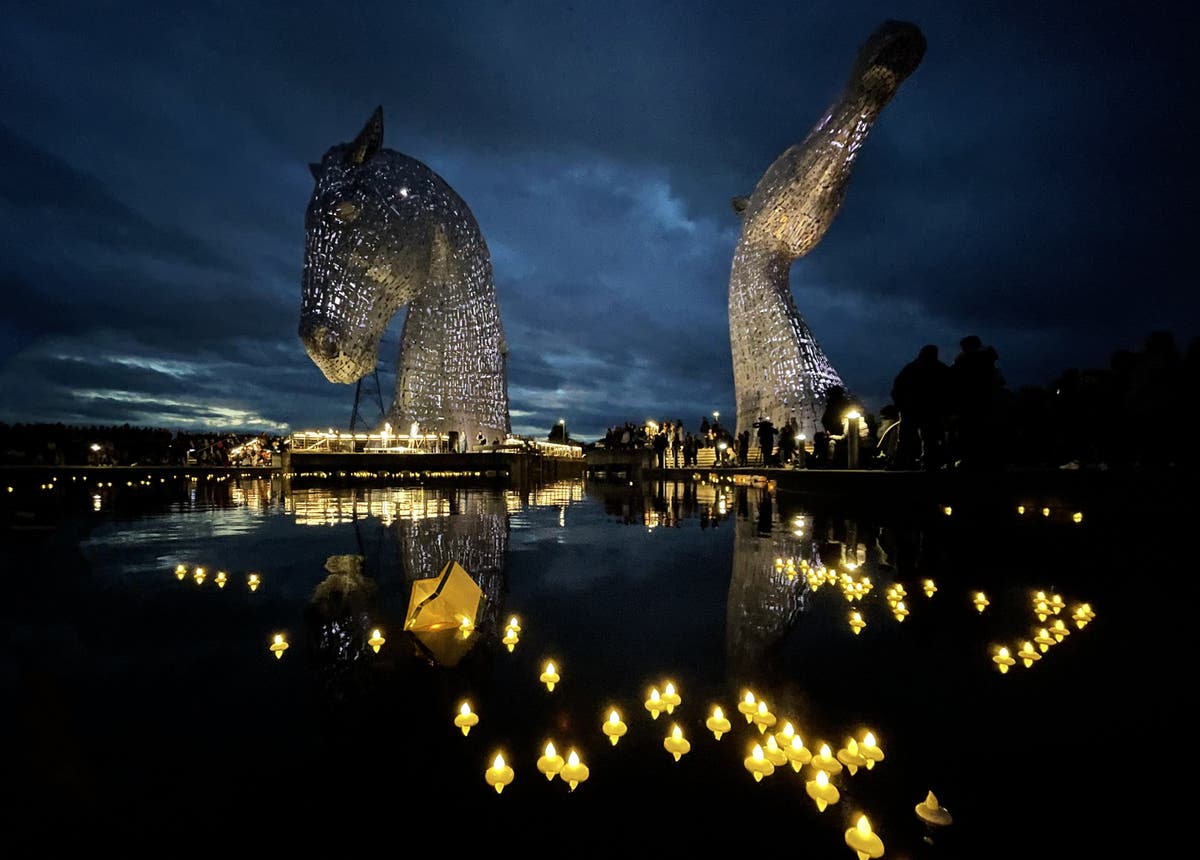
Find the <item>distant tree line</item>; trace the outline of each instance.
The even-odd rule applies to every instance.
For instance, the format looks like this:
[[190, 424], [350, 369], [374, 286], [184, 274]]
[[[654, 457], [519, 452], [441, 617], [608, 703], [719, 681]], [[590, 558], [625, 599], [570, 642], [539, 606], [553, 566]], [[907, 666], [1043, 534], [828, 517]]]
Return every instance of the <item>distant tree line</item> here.
[[230, 453], [239, 446], [256, 439], [268, 447], [281, 448], [282, 437], [249, 433], [176, 431], [125, 424], [116, 426], [82, 426], [59, 423], [0, 423], [0, 465], [95, 466], [128, 466], [132, 465], [165, 466], [194, 464], [203, 465], [230, 465]]

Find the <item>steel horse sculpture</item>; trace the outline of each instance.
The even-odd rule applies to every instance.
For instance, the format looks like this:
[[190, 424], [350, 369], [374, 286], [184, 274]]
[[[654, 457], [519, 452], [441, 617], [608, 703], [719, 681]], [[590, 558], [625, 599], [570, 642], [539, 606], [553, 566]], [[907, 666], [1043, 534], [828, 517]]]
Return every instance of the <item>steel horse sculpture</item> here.
[[394, 396], [387, 418], [397, 433], [406, 433], [415, 422], [421, 433], [455, 434], [461, 449], [481, 439], [502, 441], [511, 430], [507, 386], [507, 346], [497, 301], [489, 249], [468, 205], [442, 178], [420, 161], [383, 147], [383, 112], [380, 106], [352, 142], [331, 146], [319, 164], [310, 165], [316, 184], [306, 211], [306, 240], [299, 335], [309, 357], [332, 383], [353, 383], [376, 368], [380, 341], [393, 316], [406, 305]]
[[909, 23], [889, 21], [882, 24], [860, 49], [847, 84], [839, 97], [801, 143], [791, 146], [770, 166], [748, 198], [734, 198], [733, 205], [743, 218], [730, 276], [728, 303], [736, 404], [736, 428], [740, 432], [766, 416], [778, 426], [793, 417], [808, 440], [820, 429], [827, 390], [835, 385], [846, 388], [797, 309], [788, 281], [792, 263], [812, 250], [827, 231], [842, 202], [856, 156], [878, 116], [924, 56], [926, 44], [920, 29]]

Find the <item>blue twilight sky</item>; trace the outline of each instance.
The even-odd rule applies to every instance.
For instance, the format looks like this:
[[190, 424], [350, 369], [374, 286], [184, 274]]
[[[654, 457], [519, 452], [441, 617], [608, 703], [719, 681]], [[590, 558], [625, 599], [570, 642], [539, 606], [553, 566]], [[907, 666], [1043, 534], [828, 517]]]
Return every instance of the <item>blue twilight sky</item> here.
[[[995, 346], [1010, 387], [1049, 385], [1063, 369], [1106, 367], [1114, 349], [1139, 349], [1150, 330], [1171, 329], [1182, 348], [1198, 333], [1198, 302], [1183, 237], [1191, 158], [1184, 157], [1191, 27], [1150, 3], [982, 2], [341, 2], [9, 2], [0, 29], [0, 280], [7, 312], [0, 319], [0, 420], [274, 431], [349, 426], [355, 387], [330, 384], [305, 354], [297, 334], [310, 162], [356, 134], [377, 104], [385, 109], [385, 145], [421, 160], [445, 178], [472, 207], [492, 252], [498, 296], [511, 351], [509, 384], [514, 432], [543, 436], [562, 417], [575, 438], [592, 440], [624, 420], [680, 418], [691, 428], [712, 411], [734, 412], [726, 291], [739, 225], [729, 200], [749, 193], [773, 159], [803, 137], [840, 92], [859, 44], [886, 18], [913, 21], [929, 42], [924, 61], [887, 107], [860, 154], [844, 205], [825, 238], [790, 273], [796, 303], [839, 373], [873, 412], [886, 403], [894, 374], [928, 342], [949, 361], [968, 332]], [[385, 404], [390, 400], [401, 314], [380, 355]]]

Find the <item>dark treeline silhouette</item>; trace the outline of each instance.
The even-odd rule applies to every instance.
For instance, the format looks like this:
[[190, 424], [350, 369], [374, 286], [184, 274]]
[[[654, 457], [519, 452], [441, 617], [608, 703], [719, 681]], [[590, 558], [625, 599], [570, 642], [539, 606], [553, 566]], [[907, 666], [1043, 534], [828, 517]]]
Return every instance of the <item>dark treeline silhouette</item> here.
[[133, 426], [128, 424], [113, 426], [80, 426], [57, 423], [0, 423], [0, 465], [99, 466], [244, 465], [260, 462], [249, 456], [248, 451], [281, 451], [283, 444], [282, 437], [263, 434], [225, 432], [194, 432]]

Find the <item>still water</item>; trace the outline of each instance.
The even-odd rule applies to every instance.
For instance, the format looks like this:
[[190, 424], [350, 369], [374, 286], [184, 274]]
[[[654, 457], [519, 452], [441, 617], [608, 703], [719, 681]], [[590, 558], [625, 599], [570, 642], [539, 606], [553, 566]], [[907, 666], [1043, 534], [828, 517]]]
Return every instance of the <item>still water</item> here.
[[[27, 569], [10, 571], [4, 682], [12, 691], [8, 809], [49, 845], [83, 821], [96, 838], [198, 838], [228, 831], [278, 847], [333, 838], [343, 848], [432, 845], [438, 850], [618, 857], [698, 848], [852, 858], [844, 833], [865, 814], [889, 857], [1086, 856], [1116, 836], [1150, 839], [1176, 814], [1152, 776], [1164, 744], [1186, 743], [1190, 730], [1163, 717], [1178, 702], [1186, 610], [1162, 603], [1169, 589], [1151, 590], [1170, 540], [1124, 512], [1047, 499], [1004, 499], [982, 511], [898, 505], [836, 508], [763, 485], [685, 481], [643, 485], [573, 481], [523, 490], [462, 486], [305, 486], [275, 479], [189, 480], [135, 508], [110, 490], [48, 542], [8, 550]], [[468, 629], [452, 606], [442, 633], [405, 630], [415, 581], [436, 577], [450, 561], [460, 564], [481, 592]], [[576, 751], [588, 773], [574, 785], [537, 769], [548, 742], [563, 758]], [[755, 747], [789, 746], [794, 733], [805, 748], [757, 779], [746, 764]], [[808, 791], [823, 744], [837, 757], [824, 810]], [[513, 778], [499, 793], [486, 779], [499, 753]], [[952, 816], [947, 825], [928, 824], [915, 809], [925, 801]], [[1050, 633], [1027, 666], [1016, 652], [1043, 630]], [[615, 744], [601, 729], [615, 709], [626, 728]], [[731, 720], [719, 739], [707, 724], [715, 705]], [[479, 720], [464, 733], [453, 721], [465, 701]], [[872, 733], [878, 760], [847, 754]], [[1002, 645], [1016, 661], [1003, 673], [993, 658]], [[678, 756], [664, 747], [676, 727], [686, 746]], [[552, 688], [540, 678], [549, 660], [559, 675]], [[511, 650], [503, 641], [513, 618], [520, 626]], [[671, 684], [679, 703], [652, 702]], [[278, 633], [289, 646], [279, 657], [269, 647]]]

